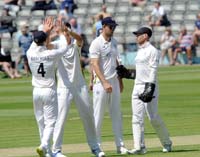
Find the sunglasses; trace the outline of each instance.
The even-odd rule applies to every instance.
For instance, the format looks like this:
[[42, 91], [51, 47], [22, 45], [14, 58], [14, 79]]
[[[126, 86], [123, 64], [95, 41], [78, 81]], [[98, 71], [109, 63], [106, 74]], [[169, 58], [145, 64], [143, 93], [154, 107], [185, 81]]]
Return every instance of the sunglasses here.
[[115, 30], [116, 26], [107, 25], [111, 30]]

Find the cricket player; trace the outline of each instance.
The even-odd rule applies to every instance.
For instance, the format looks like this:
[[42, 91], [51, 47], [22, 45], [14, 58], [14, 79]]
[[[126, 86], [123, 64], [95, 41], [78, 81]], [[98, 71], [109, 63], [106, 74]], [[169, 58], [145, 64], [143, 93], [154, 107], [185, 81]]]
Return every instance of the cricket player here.
[[41, 144], [36, 150], [40, 157], [51, 157], [52, 155], [50, 148], [50, 141], [53, 134], [54, 126], [56, 122], [57, 114], [57, 103], [56, 84], [55, 77], [56, 69], [56, 65], [58, 61], [64, 54], [68, 48], [66, 42], [64, 48], [60, 49], [56, 49], [48, 50], [46, 46], [46, 42], [48, 37], [48, 35], [51, 31], [54, 25], [54, 20], [52, 17], [48, 17], [43, 22], [44, 28], [43, 26], [43, 31], [39, 31], [34, 34], [34, 40], [27, 52], [28, 61], [32, 75], [33, 95], [34, 113], [38, 124]]
[[[143, 27], [132, 33], [136, 35], [136, 36], [139, 47], [135, 60], [136, 66], [136, 71], [132, 71], [132, 74], [127, 75], [127, 72], [125, 78], [131, 78], [128, 76], [135, 76], [135, 83], [132, 95], [132, 124], [134, 144], [134, 149], [128, 152], [131, 154], [145, 154], [147, 151], [145, 146], [144, 137], [144, 115], [146, 110], [147, 116], [156, 132], [158, 136], [163, 147], [163, 152], [170, 152], [171, 150], [172, 143], [169, 137], [169, 134], [165, 125], [161, 119], [158, 113], [158, 88], [157, 71], [159, 63], [160, 54], [158, 50], [148, 41], [152, 35], [152, 30], [148, 27]], [[121, 75], [122, 72], [118, 72], [118, 74]], [[123, 79], [123, 76], [119, 76], [122, 77]]]
[[117, 45], [116, 40], [112, 37], [115, 29], [117, 25], [115, 21], [110, 17], [107, 17], [102, 20], [102, 32], [100, 36], [93, 40], [89, 49], [90, 56], [91, 62], [91, 66], [94, 72], [93, 89], [93, 103], [95, 123], [97, 136], [99, 144], [101, 144], [101, 130], [102, 122], [104, 115], [106, 106], [108, 107], [112, 122], [113, 131], [115, 136], [115, 141], [117, 149], [117, 153], [122, 154], [126, 154], [127, 150], [124, 146], [122, 130], [122, 115], [120, 109], [120, 92], [123, 88], [123, 85], [121, 79], [118, 79], [115, 68], [117, 67], [118, 63], [117, 59], [119, 56], [117, 49]]
[[58, 105], [58, 115], [53, 136], [53, 157], [67, 157], [61, 153], [61, 149], [65, 124], [68, 112], [69, 112], [71, 102], [73, 98], [78, 109], [81, 119], [83, 122], [87, 138], [87, 141], [91, 149], [92, 153], [98, 157], [103, 157], [105, 154], [101, 150], [97, 142], [93, 113], [93, 109], [90, 100], [87, 86], [84, 78], [82, 74], [82, 71], [80, 63], [80, 57], [81, 49], [83, 42], [82, 37], [78, 34], [72, 31], [71, 30], [71, 26], [69, 23], [65, 23], [68, 29], [67, 36], [66, 40], [62, 40], [64, 39], [60, 33], [59, 39], [51, 44], [56, 44], [62, 47], [62, 43], [67, 41], [69, 49], [65, 53], [61, 59], [58, 65], [57, 76], [57, 83]]

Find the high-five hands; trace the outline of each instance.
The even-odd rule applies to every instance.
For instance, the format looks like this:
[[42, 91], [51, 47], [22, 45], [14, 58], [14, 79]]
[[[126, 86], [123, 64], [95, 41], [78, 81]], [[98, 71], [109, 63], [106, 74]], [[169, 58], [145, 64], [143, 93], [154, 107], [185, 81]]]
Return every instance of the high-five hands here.
[[50, 16], [48, 18], [47, 16], [43, 22], [43, 31], [48, 34], [50, 34], [50, 33], [52, 30], [54, 26], [54, 18]]

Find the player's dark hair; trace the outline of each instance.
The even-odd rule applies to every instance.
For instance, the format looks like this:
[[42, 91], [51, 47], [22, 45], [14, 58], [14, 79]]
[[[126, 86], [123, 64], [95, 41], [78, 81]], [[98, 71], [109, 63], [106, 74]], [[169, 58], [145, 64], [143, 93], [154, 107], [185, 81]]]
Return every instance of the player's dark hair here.
[[71, 27], [70, 23], [66, 22], [64, 22], [65, 26], [71, 29]]
[[155, 3], [157, 3], [160, 7], [161, 3], [160, 1], [159, 1], [155, 1]]
[[45, 42], [47, 38], [47, 34], [45, 32], [41, 31], [37, 31], [33, 33], [33, 39], [35, 43], [39, 46], [40, 46], [44, 45], [44, 41]]

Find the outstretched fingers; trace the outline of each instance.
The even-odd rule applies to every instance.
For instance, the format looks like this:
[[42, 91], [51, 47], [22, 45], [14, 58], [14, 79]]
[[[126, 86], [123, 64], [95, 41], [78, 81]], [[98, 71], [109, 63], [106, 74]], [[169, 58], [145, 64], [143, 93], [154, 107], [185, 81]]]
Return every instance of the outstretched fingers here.
[[54, 18], [51, 16], [49, 16], [45, 18], [43, 22], [43, 28], [44, 32], [48, 33], [53, 29], [54, 25]]

